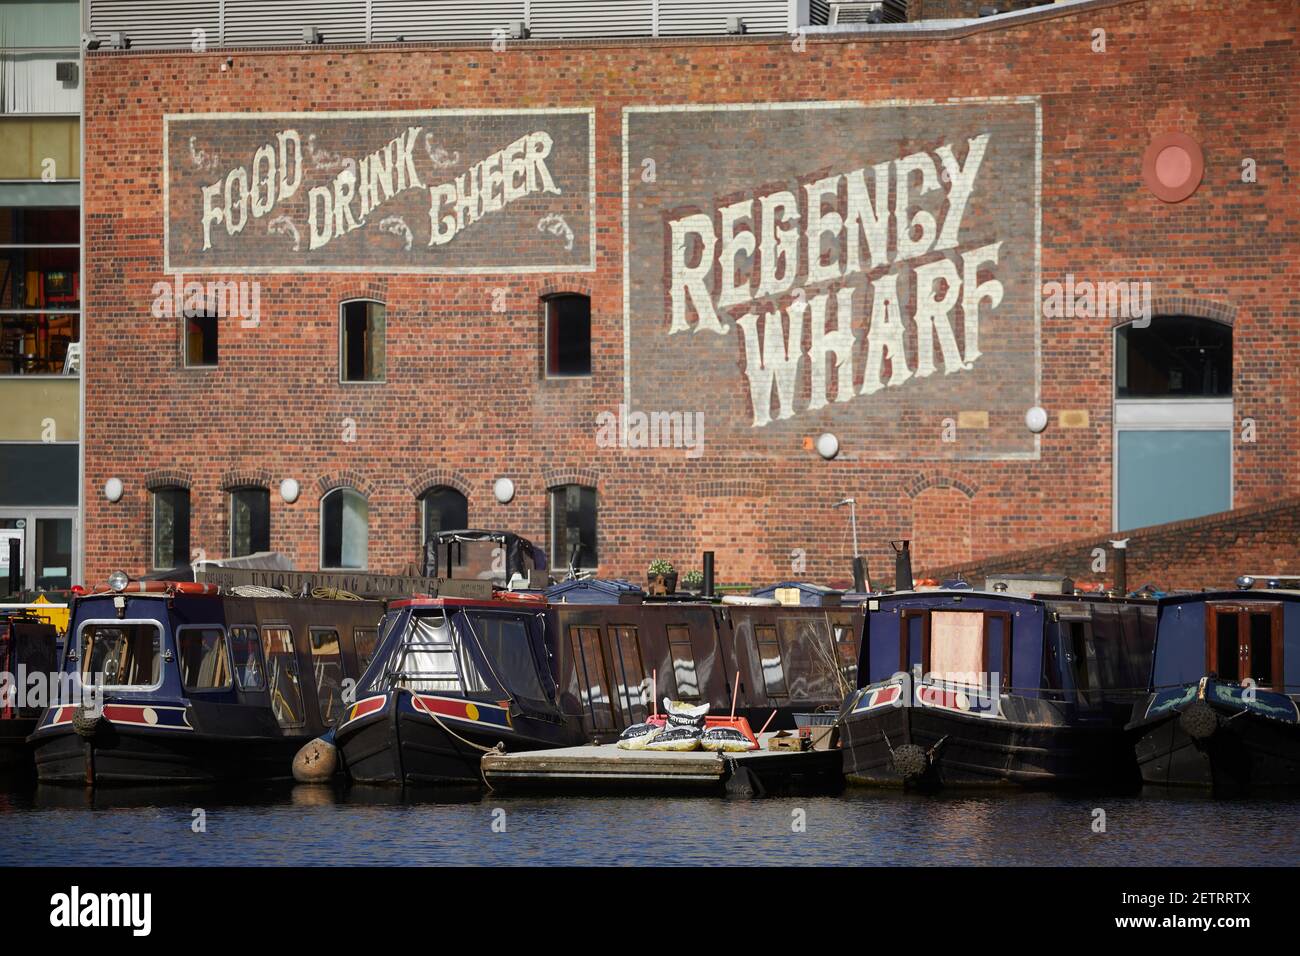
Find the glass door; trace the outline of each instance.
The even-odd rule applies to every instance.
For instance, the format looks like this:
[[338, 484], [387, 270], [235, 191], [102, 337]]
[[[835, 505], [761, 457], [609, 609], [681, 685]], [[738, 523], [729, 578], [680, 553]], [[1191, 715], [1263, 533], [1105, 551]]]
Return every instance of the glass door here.
[[77, 516], [75, 508], [9, 509], [0, 509], [0, 593], [12, 596], [11, 583], [11, 541], [18, 541], [18, 572], [16, 579], [19, 591], [43, 591], [67, 589], [80, 581], [80, 557], [74, 550]]

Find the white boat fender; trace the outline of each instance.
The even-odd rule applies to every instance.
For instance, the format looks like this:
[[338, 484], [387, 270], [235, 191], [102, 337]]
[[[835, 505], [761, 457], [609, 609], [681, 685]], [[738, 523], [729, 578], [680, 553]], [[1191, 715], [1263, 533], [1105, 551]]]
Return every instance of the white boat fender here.
[[750, 739], [737, 729], [730, 727], [714, 727], [704, 731], [700, 739], [700, 745], [703, 749], [718, 752], [740, 752], [752, 750], [754, 746]]
[[677, 727], [670, 727], [666, 728], [643, 748], [649, 751], [672, 751], [679, 752], [692, 751], [698, 749], [701, 735], [699, 728], [681, 726]]
[[618, 748], [628, 750], [642, 750], [664, 730], [662, 725], [647, 723], [639, 723], [631, 726], [622, 732], [617, 742]]
[[325, 783], [330, 781], [339, 767], [337, 748], [331, 743], [321, 738], [315, 738], [300, 749], [293, 760], [292, 771], [295, 781], [302, 783]]

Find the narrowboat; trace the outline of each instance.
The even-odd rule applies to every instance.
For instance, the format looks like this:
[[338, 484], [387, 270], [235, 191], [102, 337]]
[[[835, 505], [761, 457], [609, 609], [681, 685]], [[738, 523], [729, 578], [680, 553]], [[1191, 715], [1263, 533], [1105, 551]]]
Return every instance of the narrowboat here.
[[552, 603], [549, 610], [561, 704], [565, 716], [581, 723], [585, 739], [603, 743], [616, 738], [624, 728], [647, 719], [655, 702], [667, 697], [695, 704], [708, 703], [711, 714], [729, 714], [734, 703], [736, 716], [746, 718], [753, 729], [784, 730], [795, 728], [797, 714], [836, 710], [855, 685], [861, 612], [855, 608], [832, 606], [781, 606], [758, 599], [758, 603], [715, 603], [706, 599], [662, 600], [626, 593], [617, 604]]
[[41, 783], [97, 785], [104, 784], [207, 783], [289, 777], [294, 752], [330, 725], [344, 709], [349, 683], [358, 677], [377, 644], [382, 602], [283, 597], [244, 597], [221, 593], [216, 585], [191, 582], [131, 581], [116, 571], [110, 587], [74, 599], [61, 674], [94, 688], [93, 695], [48, 707], [30, 738]]
[[59, 634], [53, 625], [25, 610], [0, 612], [0, 773], [20, 773], [32, 770], [32, 755], [26, 739], [35, 730], [42, 711], [49, 702], [49, 694], [54, 682], [50, 678], [57, 673]]
[[546, 641], [546, 604], [542, 595], [499, 593], [492, 599], [418, 598], [391, 602], [376, 656], [361, 679], [356, 696], [334, 729], [333, 739], [351, 780], [363, 784], [430, 785], [443, 786], [479, 784], [481, 754], [497, 748], [509, 751], [555, 748], [583, 743], [580, 727], [563, 716]]
[[1161, 599], [1149, 693], [1135, 706], [1130, 729], [1143, 782], [1148, 785], [1197, 787], [1228, 793], [1300, 786], [1300, 592], [1288, 589], [1251, 590], [1252, 577], [1239, 578], [1240, 590], [1171, 595]]
[[861, 687], [847, 699], [841, 717], [841, 740], [846, 781], [859, 784], [927, 788], [962, 786], [1015, 785], [1028, 787], [1137, 786], [1137, 770], [1124, 725], [1149, 671], [1155, 620], [1154, 602], [945, 589], [874, 596], [865, 603], [865, 628], [860, 661]]

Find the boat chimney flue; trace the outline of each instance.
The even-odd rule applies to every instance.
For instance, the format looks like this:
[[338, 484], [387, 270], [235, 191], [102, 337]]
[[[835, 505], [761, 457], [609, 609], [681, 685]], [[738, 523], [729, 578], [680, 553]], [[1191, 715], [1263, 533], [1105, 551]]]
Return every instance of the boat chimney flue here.
[[1120, 597], [1128, 594], [1127, 583], [1127, 573], [1126, 560], [1129, 538], [1112, 540], [1110, 542], [1114, 551], [1114, 589]]
[[867, 591], [867, 579], [865, 561], [862, 557], [855, 555], [852, 562], [853, 586], [855, 592], [862, 593]]
[[712, 598], [715, 593], [715, 567], [714, 563], [715, 555], [714, 551], [704, 551], [702, 557], [702, 595], [706, 598]]
[[894, 586], [896, 591], [913, 590], [914, 582], [912, 570], [910, 548], [910, 539], [903, 539], [899, 541], [890, 541], [890, 545], [895, 552], [896, 557]]

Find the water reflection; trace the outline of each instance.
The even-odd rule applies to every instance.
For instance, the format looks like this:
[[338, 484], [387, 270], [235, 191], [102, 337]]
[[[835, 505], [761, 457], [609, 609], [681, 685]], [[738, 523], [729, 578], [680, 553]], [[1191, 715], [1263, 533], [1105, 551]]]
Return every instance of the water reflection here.
[[[216, 788], [197, 787], [84, 789], [45, 786], [0, 793], [0, 837], [10, 863], [179, 864], [398, 864], [616, 864], [1079, 865], [1222, 864], [1229, 849], [1245, 847], [1275, 866], [1300, 863], [1300, 800], [1217, 800], [1195, 793], [1151, 791], [1124, 797], [996, 792], [928, 795], [855, 789], [833, 796], [730, 800], [722, 798], [512, 798], [476, 790], [407, 790], [339, 784]], [[1098, 809], [1105, 811], [1105, 831], [1094, 829]]]

